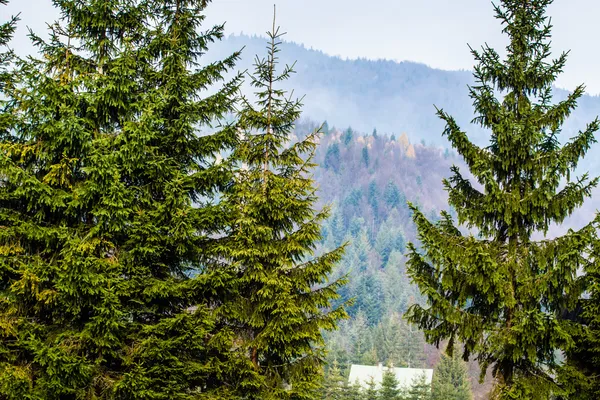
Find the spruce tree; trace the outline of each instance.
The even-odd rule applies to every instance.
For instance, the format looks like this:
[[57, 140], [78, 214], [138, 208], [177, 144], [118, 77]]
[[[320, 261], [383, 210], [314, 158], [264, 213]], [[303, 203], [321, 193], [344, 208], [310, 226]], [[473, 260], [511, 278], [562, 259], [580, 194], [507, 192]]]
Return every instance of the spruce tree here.
[[376, 383], [373, 377], [369, 377], [371, 378], [367, 381], [367, 387], [364, 391], [364, 399], [367, 400], [378, 400], [378, 391]]
[[337, 291], [344, 283], [344, 279], [327, 282], [328, 275], [342, 256], [343, 247], [318, 256], [313, 255], [317, 243], [321, 238], [321, 226], [328, 215], [328, 210], [315, 211], [316, 189], [311, 174], [318, 132], [314, 132], [294, 143], [288, 143], [295, 122], [301, 114], [301, 102], [285, 96], [285, 92], [276, 86], [294, 71], [287, 65], [280, 74], [276, 70], [281, 35], [273, 22], [273, 29], [269, 34], [268, 53], [266, 59], [257, 58], [251, 82], [256, 89], [257, 102], [253, 104], [243, 97], [239, 123], [243, 137], [233, 156], [238, 163], [233, 184], [222, 199], [229, 207], [233, 222], [230, 232], [223, 245], [232, 269], [237, 273], [239, 295], [231, 304], [227, 320], [238, 332], [237, 344], [239, 353], [253, 364], [256, 377], [255, 386], [246, 391], [247, 398], [272, 399], [313, 399], [319, 386], [324, 348], [322, 330], [335, 330], [337, 321], [347, 316], [343, 307], [331, 307], [331, 301], [339, 297]]
[[115, 1], [87, 2], [55, 1], [62, 18], [50, 26], [50, 38], [47, 42], [34, 34], [30, 35], [42, 58], [17, 61], [17, 71], [7, 83], [3, 94], [8, 99], [3, 110], [8, 122], [3, 128], [0, 150], [0, 238], [1, 314], [3, 318], [0, 360], [0, 397], [8, 399], [56, 399], [97, 398], [108, 392], [119, 375], [115, 370], [119, 368], [124, 347], [124, 327], [128, 316], [119, 301], [123, 272], [116, 260], [115, 244], [107, 221], [120, 221], [122, 216], [118, 211], [121, 199], [110, 190], [102, 200], [105, 183], [116, 171], [113, 165], [101, 165], [95, 157], [96, 152], [114, 132], [126, 113], [124, 105], [132, 101], [137, 77], [132, 67], [133, 60], [118, 51], [124, 43], [141, 37], [143, 15], [140, 7]]
[[408, 400], [429, 400], [432, 394], [431, 391], [431, 385], [427, 383], [425, 374], [421, 374], [421, 375], [414, 379], [410, 386], [408, 390], [407, 397]]
[[236, 132], [231, 126], [211, 135], [198, 135], [197, 129], [231, 110], [240, 79], [234, 79], [215, 94], [201, 98], [205, 88], [221, 80], [221, 75], [232, 67], [238, 54], [200, 69], [197, 59], [207, 50], [207, 44], [222, 37], [222, 25], [198, 34], [207, 2], [198, 0], [149, 1], [101, 0], [74, 1], [56, 0], [62, 19], [53, 25], [48, 43], [33, 34], [44, 60], [20, 61], [19, 82], [7, 88], [9, 102], [5, 111], [15, 120], [3, 133], [0, 160], [0, 221], [2, 313], [9, 323], [2, 326], [3, 346], [0, 356], [0, 397], [10, 399], [149, 399], [187, 399], [201, 396], [227, 398], [244, 379], [246, 362], [232, 357], [232, 329], [219, 325], [217, 317], [225, 292], [232, 296], [227, 277], [212, 267], [220, 260], [213, 248], [216, 235], [223, 231], [227, 221], [220, 205], [209, 202], [214, 193], [231, 179], [224, 167], [211, 162], [220, 151], [235, 144]]
[[459, 356], [459, 350], [456, 345], [453, 349], [448, 349], [442, 354], [440, 362], [436, 366], [434, 370], [431, 387], [431, 400], [471, 400], [473, 397], [471, 390], [466, 364]]
[[[125, 272], [126, 286], [121, 300], [126, 306], [131, 323], [128, 327], [126, 373], [116, 386], [118, 396], [126, 398], [235, 398], [251, 374], [250, 364], [232, 353], [235, 332], [220, 319], [223, 301], [236, 296], [228, 270], [222, 267], [222, 257], [217, 249], [218, 239], [230, 224], [223, 206], [218, 200], [218, 194], [232, 179], [226, 162], [218, 162], [218, 156], [236, 146], [237, 134], [234, 125], [217, 126], [215, 132], [209, 133], [213, 126], [234, 110], [234, 101], [239, 90], [240, 76], [224, 82], [223, 74], [232, 69], [240, 53], [235, 53], [223, 60], [203, 65], [202, 58], [210, 43], [223, 37], [223, 25], [218, 25], [202, 31], [208, 1], [202, 0], [164, 0], [147, 2], [147, 31], [138, 56], [148, 60], [139, 67], [142, 93], [138, 104], [134, 104], [137, 115], [112, 142], [112, 154], [119, 167], [119, 181], [126, 199], [127, 225], [120, 230], [119, 247], [120, 262]], [[208, 87], [217, 89], [209, 94]]]
[[347, 386], [345, 378], [342, 376], [337, 359], [332, 364], [328, 369], [323, 386], [323, 394], [321, 398], [324, 400], [342, 400], [346, 399]]
[[401, 389], [398, 387], [399, 383], [394, 372], [393, 367], [387, 367], [383, 372], [381, 386], [378, 392], [378, 399], [383, 400], [402, 400]]
[[[558, 376], [560, 381], [567, 389], [565, 394], [559, 399], [582, 400], [595, 399], [600, 398], [600, 271], [597, 263], [591, 263], [586, 270], [588, 296], [582, 297], [576, 310], [567, 314], [566, 318], [582, 325], [583, 329], [573, 336], [575, 344], [566, 354], [566, 361], [559, 370]], [[594, 254], [598, 254], [600, 250], [600, 241], [596, 240], [594, 244]]]
[[586, 174], [572, 180], [572, 172], [591, 145], [599, 125], [597, 119], [563, 145], [557, 140], [561, 125], [576, 106], [576, 101], [583, 93], [583, 86], [577, 87], [565, 100], [555, 104], [551, 103], [552, 84], [565, 65], [566, 53], [549, 62], [551, 25], [544, 13], [552, 0], [503, 0], [494, 9], [509, 40], [506, 59], [502, 60], [496, 51], [486, 46], [481, 51], [471, 50], [477, 63], [474, 74], [477, 84], [470, 88], [476, 115], [474, 121], [490, 131], [490, 146], [482, 147], [473, 144], [451, 116], [440, 109], [437, 115], [447, 124], [444, 133], [465, 162], [478, 184], [473, 183], [454, 165], [451, 178], [444, 181], [451, 206], [456, 210], [459, 224], [475, 233], [463, 234], [448, 213], [442, 213], [443, 219], [433, 225], [416, 207], [412, 206], [422, 250], [410, 244], [408, 273], [428, 300], [429, 307], [412, 306], [407, 318], [423, 329], [427, 340], [437, 345], [446, 338], [464, 343], [464, 359], [473, 355], [482, 366], [482, 376], [490, 365], [498, 385], [497, 395], [501, 398], [547, 398], [550, 392], [559, 393], [551, 372], [557, 365], [556, 350], [567, 350], [572, 344], [571, 336], [576, 324], [559, 317], [573, 308], [581, 292], [582, 280], [576, 273], [590, 261], [588, 255], [594, 234], [593, 223], [556, 239], [533, 240], [534, 233], [546, 234], [551, 223], [560, 223], [584, 202], [598, 182]]

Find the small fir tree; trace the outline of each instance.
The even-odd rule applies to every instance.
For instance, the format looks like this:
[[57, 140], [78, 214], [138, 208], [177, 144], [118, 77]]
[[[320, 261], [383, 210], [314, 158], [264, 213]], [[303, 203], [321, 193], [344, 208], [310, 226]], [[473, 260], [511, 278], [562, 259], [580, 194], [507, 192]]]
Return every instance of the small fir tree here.
[[364, 391], [364, 399], [367, 400], [379, 400], [378, 393], [377, 385], [373, 377], [370, 377], [368, 381], [367, 382], [367, 386], [365, 390]]
[[448, 349], [442, 354], [440, 362], [436, 366], [434, 370], [431, 387], [431, 400], [472, 400], [473, 396], [471, 390], [466, 363], [458, 356], [459, 349], [456, 345], [454, 348]]
[[323, 386], [322, 390], [323, 394], [321, 398], [324, 400], [344, 400], [348, 397], [346, 396], [347, 388], [346, 381], [341, 372], [339, 366], [338, 361], [334, 360], [332, 364], [328, 369]]
[[402, 400], [401, 391], [399, 387], [399, 383], [394, 372], [393, 367], [391, 365], [387, 368], [385, 368], [382, 375], [382, 379], [381, 386], [378, 392], [378, 399], [383, 400]]
[[408, 400], [430, 400], [432, 395], [431, 390], [431, 384], [427, 383], [427, 379], [424, 373], [413, 380], [408, 390], [407, 397]]

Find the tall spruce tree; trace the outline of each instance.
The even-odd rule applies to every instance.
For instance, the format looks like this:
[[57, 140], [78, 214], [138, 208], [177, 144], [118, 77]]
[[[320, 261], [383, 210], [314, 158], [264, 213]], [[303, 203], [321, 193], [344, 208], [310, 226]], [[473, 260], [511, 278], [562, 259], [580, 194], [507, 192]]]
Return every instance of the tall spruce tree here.
[[576, 272], [591, 262], [589, 253], [594, 234], [593, 223], [554, 239], [534, 241], [531, 236], [537, 232], [545, 234], [552, 223], [560, 223], [584, 202], [599, 181], [586, 175], [571, 181], [572, 171], [594, 141], [594, 132], [599, 128], [598, 119], [591, 122], [586, 129], [561, 146], [558, 140], [561, 125], [576, 106], [576, 101], [584, 92], [580, 85], [562, 102], [551, 104], [552, 84], [566, 62], [566, 52], [549, 62], [551, 25], [544, 13], [552, 0], [503, 0], [493, 9], [509, 39], [505, 61], [487, 45], [481, 51], [471, 50], [478, 64], [474, 73], [477, 84], [469, 89], [476, 113], [475, 122], [491, 131], [490, 146], [482, 148], [473, 144], [451, 116], [439, 109], [437, 114], [446, 124], [445, 134], [466, 163], [479, 186], [475, 185], [454, 166], [452, 178], [444, 181], [450, 204], [457, 212], [459, 224], [476, 231], [477, 235], [462, 235], [449, 214], [443, 212], [441, 221], [433, 224], [411, 204], [422, 250], [411, 244], [408, 265], [409, 275], [428, 299], [429, 307], [412, 306], [407, 318], [423, 329], [427, 340], [437, 345], [443, 339], [458, 340], [464, 344], [464, 357], [475, 356], [484, 371], [490, 366], [498, 384], [497, 396], [501, 398], [548, 398], [550, 391], [559, 392], [551, 374], [557, 363], [556, 350], [570, 348], [575, 324], [559, 317], [573, 307], [580, 294], [583, 280]]
[[104, 226], [111, 214], [113, 221], [120, 221], [119, 198], [110, 198], [111, 191], [101, 200], [103, 184], [116, 170], [109, 165], [101, 166], [94, 161], [94, 152], [112, 135], [126, 113], [124, 105], [131, 101], [136, 79], [131, 60], [121, 56], [118, 50], [126, 41], [140, 38], [143, 15], [139, 6], [113, 1], [84, 3], [56, 0], [55, 4], [61, 13], [61, 19], [50, 26], [49, 41], [30, 34], [43, 59], [20, 60], [13, 80], [5, 88], [6, 104], [2, 116], [10, 116], [10, 123], [3, 127], [0, 151], [0, 243], [2, 256], [0, 260], [2, 333], [3, 343], [0, 358], [0, 397], [8, 399], [58, 399], [99, 398], [119, 375], [113, 373], [124, 346], [123, 331], [127, 316], [119, 301], [123, 273], [116, 261], [111, 232]]
[[200, 69], [199, 60], [210, 42], [222, 37], [222, 25], [198, 34], [207, 2], [199, 0], [135, 1], [119, 0], [55, 1], [62, 19], [53, 26], [48, 43], [33, 35], [44, 60], [22, 61], [18, 83], [9, 87], [7, 112], [15, 121], [4, 130], [0, 158], [0, 220], [2, 315], [8, 323], [2, 324], [3, 346], [0, 356], [0, 397], [10, 399], [149, 399], [229, 398], [246, 370], [244, 360], [231, 358], [232, 330], [217, 323], [218, 312], [228, 280], [212, 266], [219, 261], [211, 247], [215, 237], [226, 225], [225, 213], [208, 199], [231, 178], [223, 166], [211, 162], [220, 151], [236, 143], [235, 131], [231, 126], [211, 135], [199, 135], [197, 129], [231, 110], [240, 79], [228, 82], [215, 94], [201, 98], [206, 87], [220, 81], [224, 72], [232, 67], [238, 54]]
[[[130, 351], [126, 360], [128, 372], [118, 384], [118, 395], [127, 398], [236, 398], [238, 388], [244, 385], [246, 371], [250, 371], [250, 364], [232, 354], [234, 332], [219, 319], [223, 299], [235, 296], [227, 269], [221, 268], [222, 258], [215, 247], [229, 223], [224, 207], [217, 199], [217, 195], [232, 179], [226, 163], [216, 161], [219, 155], [237, 144], [237, 134], [233, 125], [227, 125], [210, 134], [202, 131], [212, 128], [211, 124], [234, 110], [234, 100], [239, 89], [240, 76], [223, 83], [223, 74], [233, 68], [239, 52], [223, 60], [202, 66], [202, 56], [208, 49], [208, 45], [223, 36], [222, 24], [201, 32], [208, 0], [165, 0], [148, 2], [147, 15], [149, 26], [142, 54], [150, 59], [140, 72], [143, 90], [136, 120], [127, 126], [114, 142], [113, 154], [120, 168], [120, 181], [128, 199], [128, 223], [120, 239], [120, 261], [126, 274], [127, 284], [122, 300], [126, 304], [132, 323], [128, 338]], [[212, 95], [207, 93], [206, 88], [222, 84]]]
[[337, 321], [346, 316], [343, 306], [332, 308], [331, 301], [339, 297], [337, 291], [344, 283], [344, 279], [327, 283], [327, 276], [343, 254], [343, 247], [318, 256], [312, 255], [321, 235], [321, 226], [327, 217], [329, 210], [315, 211], [315, 186], [311, 176], [312, 163], [318, 132], [314, 132], [295, 143], [288, 143], [294, 124], [301, 114], [301, 102], [285, 97], [285, 91], [275, 88], [281, 81], [287, 79], [294, 70], [287, 65], [280, 74], [276, 73], [278, 47], [281, 35], [274, 22], [269, 37], [268, 54], [265, 60], [257, 57], [251, 83], [257, 90], [256, 106], [244, 98], [239, 117], [239, 123], [244, 136], [234, 155], [239, 164], [233, 186], [224, 196], [234, 218], [230, 234], [224, 245], [232, 266], [239, 276], [239, 296], [232, 304], [228, 320], [232, 325], [240, 328], [239, 349], [253, 364], [257, 375], [256, 390], [247, 392], [248, 398], [273, 399], [306, 399], [316, 397], [322, 374], [323, 346], [322, 330], [336, 329]]

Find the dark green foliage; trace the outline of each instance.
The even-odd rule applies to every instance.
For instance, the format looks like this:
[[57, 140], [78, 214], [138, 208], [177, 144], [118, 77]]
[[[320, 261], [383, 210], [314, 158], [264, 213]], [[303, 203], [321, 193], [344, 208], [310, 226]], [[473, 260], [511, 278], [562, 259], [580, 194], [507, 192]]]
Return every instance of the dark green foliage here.
[[343, 248], [339, 247], [318, 256], [313, 256], [316, 245], [321, 239], [321, 225], [328, 215], [328, 210], [315, 211], [315, 187], [311, 174], [317, 132], [313, 132], [297, 142], [288, 144], [294, 124], [301, 114], [301, 103], [287, 98], [285, 92], [277, 88], [279, 82], [287, 79], [293, 70], [287, 65], [280, 74], [276, 74], [277, 57], [280, 33], [273, 25], [266, 59], [256, 58], [255, 73], [250, 77], [258, 99], [255, 106], [245, 99], [239, 115], [242, 139], [233, 156], [237, 163], [233, 185], [223, 197], [233, 221], [228, 237], [223, 239], [223, 250], [231, 270], [237, 274], [237, 290], [239, 294], [228, 306], [225, 321], [236, 329], [236, 354], [253, 365], [255, 380], [247, 385], [244, 398], [261, 399], [313, 399], [319, 392], [324, 354], [322, 332], [335, 329], [339, 320], [347, 316], [342, 306], [331, 308], [331, 302], [340, 296], [336, 293], [345, 282], [343, 278], [328, 282], [328, 274], [343, 255]]
[[[473, 144], [451, 116], [439, 109], [438, 114], [446, 123], [445, 135], [464, 160], [481, 188], [474, 185], [454, 166], [451, 179], [444, 181], [450, 204], [456, 210], [458, 223], [475, 230], [478, 236], [462, 234], [446, 212], [437, 224], [432, 224], [416, 207], [412, 207], [422, 249], [409, 245], [408, 273], [427, 297], [429, 307], [411, 306], [408, 319], [422, 328], [428, 341], [437, 345], [443, 339], [457, 340], [464, 344], [464, 357], [472, 355], [481, 363], [483, 373], [490, 366], [497, 381], [496, 395], [500, 398], [547, 398], [551, 392], [558, 394], [560, 389], [553, 381], [557, 350], [569, 350], [576, 324], [560, 317], [574, 308], [585, 280], [576, 273], [594, 259], [590, 252], [595, 230], [593, 224], [551, 240], [533, 241], [533, 233], [546, 233], [551, 223], [560, 223], [580, 205], [598, 183], [597, 179], [589, 180], [586, 174], [571, 181], [571, 173], [592, 143], [599, 124], [597, 120], [561, 147], [557, 139], [561, 125], [573, 110], [584, 89], [580, 86], [563, 101], [554, 105], [550, 104], [552, 85], [565, 64], [566, 54], [562, 54], [555, 60], [548, 62], [550, 27], [544, 12], [552, 0], [502, 0], [500, 6], [495, 6], [496, 17], [502, 21], [509, 43], [506, 60], [502, 61], [497, 53], [487, 46], [481, 51], [471, 51], [478, 63], [474, 73], [477, 84], [469, 89], [477, 116], [475, 121], [491, 132], [490, 147], [481, 148]], [[500, 100], [495, 97], [498, 92], [504, 97]]]
[[371, 379], [367, 382], [367, 387], [364, 392], [364, 400], [379, 400], [377, 387], [375, 382], [373, 378], [369, 378]]
[[392, 367], [391, 366], [383, 370], [381, 386], [378, 391], [378, 399], [383, 400], [402, 400], [401, 392], [398, 381]]
[[[13, 58], [13, 53], [7, 46], [13, 35], [16, 28], [16, 25], [19, 19], [18, 16], [13, 16], [8, 21], [4, 22], [0, 25], [0, 48], [5, 51], [0, 51], [0, 94], [10, 78], [10, 74], [8, 69], [9, 65]], [[8, 5], [8, 0], [0, 0], [0, 6]], [[1, 117], [5, 119], [5, 116]]]
[[346, 379], [342, 375], [337, 360], [334, 360], [333, 364], [329, 367], [327, 372], [323, 386], [321, 399], [326, 400], [344, 400], [347, 398], [346, 393]]
[[470, 400], [474, 397], [471, 392], [469, 379], [467, 373], [467, 367], [464, 361], [460, 358], [458, 345], [452, 349], [452, 354], [448, 354], [448, 351], [442, 354], [441, 361], [435, 366], [431, 387], [431, 400]]
[[213, 237], [225, 227], [224, 213], [199, 199], [208, 199], [231, 179], [222, 166], [211, 164], [217, 154], [235, 144], [235, 131], [229, 127], [213, 135], [197, 136], [197, 128], [232, 110], [232, 100], [239, 83], [236, 78], [210, 96], [201, 98], [206, 87], [222, 80], [221, 75], [233, 67], [237, 54], [199, 70], [197, 58], [207, 50], [207, 44], [222, 37], [222, 26], [198, 34], [206, 2], [189, 0], [127, 2], [115, 0], [65, 1], [54, 2], [61, 12], [61, 21], [52, 28], [49, 42], [32, 37], [44, 59], [19, 62], [18, 84], [7, 88], [10, 105], [3, 111], [15, 118], [3, 133], [0, 155], [0, 241], [1, 313], [5, 319], [0, 355], [0, 397], [8, 399], [193, 399], [200, 395], [227, 399], [246, 366], [243, 359], [231, 358], [232, 333], [218, 326], [216, 318], [228, 279], [214, 268]]
[[378, 129], [374, 128], [372, 134], [373, 137], [376, 138], [377, 138], [378, 132], [377, 134], [377, 130]]
[[431, 392], [431, 386], [427, 383], [425, 375], [421, 375], [414, 380], [411, 384], [408, 390], [407, 396], [407, 400], [430, 400], [432, 395]]
[[[581, 299], [577, 309], [565, 316], [567, 318], [583, 325], [583, 330], [574, 335], [575, 346], [566, 353], [567, 359], [565, 364], [560, 370], [559, 376], [560, 380], [569, 390], [562, 399], [584, 400], [600, 398], [600, 271], [597, 263], [591, 263], [586, 270], [589, 296]], [[597, 239], [594, 245], [594, 253], [598, 254], [600, 250], [600, 243]]]

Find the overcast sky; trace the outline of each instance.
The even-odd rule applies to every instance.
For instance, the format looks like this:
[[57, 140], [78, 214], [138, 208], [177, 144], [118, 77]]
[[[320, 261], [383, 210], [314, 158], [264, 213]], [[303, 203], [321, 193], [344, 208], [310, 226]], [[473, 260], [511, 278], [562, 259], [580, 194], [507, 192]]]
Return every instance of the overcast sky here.
[[[287, 34], [284, 39], [346, 58], [385, 58], [399, 61], [406, 60], [421, 62], [436, 68], [449, 69], [472, 69], [473, 61], [466, 43], [476, 48], [486, 42], [501, 51], [507, 43], [501, 32], [501, 25], [494, 19], [491, 2], [486, 0], [360, 0], [214, 0], [207, 10], [207, 24], [226, 22], [226, 33], [262, 34], [271, 27], [273, 4], [277, 4], [277, 22]], [[571, 50], [565, 71], [558, 79], [557, 86], [571, 90], [578, 84], [585, 83], [590, 94], [600, 94], [600, 31], [596, 28], [600, 13], [600, 0], [555, 0], [548, 10], [554, 26], [552, 39], [555, 55], [564, 50]], [[11, 0], [9, 7], [0, 7], [2, 18], [21, 11], [22, 25], [27, 25], [37, 32], [44, 30], [44, 22], [55, 19], [57, 15], [49, 0]], [[23, 51], [30, 51], [30, 47], [24, 38], [25, 30], [21, 29], [14, 44]]]

